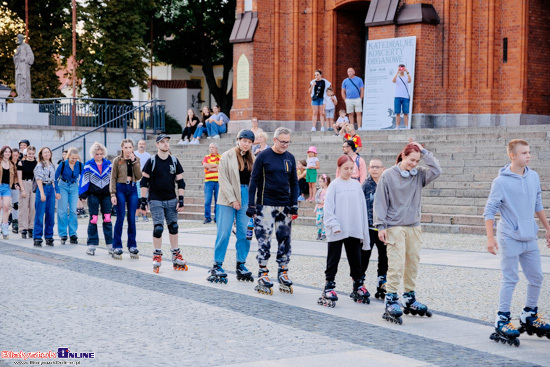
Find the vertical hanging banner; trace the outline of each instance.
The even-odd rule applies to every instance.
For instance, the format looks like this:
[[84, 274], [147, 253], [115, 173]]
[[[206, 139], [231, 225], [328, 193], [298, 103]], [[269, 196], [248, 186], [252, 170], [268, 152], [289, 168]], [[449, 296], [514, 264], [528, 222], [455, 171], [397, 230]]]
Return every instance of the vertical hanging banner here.
[[[409, 120], [408, 127], [410, 128], [412, 115], [416, 44], [416, 36], [367, 41], [366, 52], [366, 64], [365, 68], [366, 74], [363, 106], [362, 125], [365, 130], [396, 129], [394, 103], [396, 88], [396, 83], [391, 82], [397, 73], [400, 64], [404, 64], [410, 74], [412, 81], [406, 85], [410, 96], [409, 111]], [[400, 128], [404, 128], [403, 115], [400, 124]], [[405, 73], [403, 80], [408, 81], [407, 74]], [[401, 82], [398, 77], [395, 82]]]

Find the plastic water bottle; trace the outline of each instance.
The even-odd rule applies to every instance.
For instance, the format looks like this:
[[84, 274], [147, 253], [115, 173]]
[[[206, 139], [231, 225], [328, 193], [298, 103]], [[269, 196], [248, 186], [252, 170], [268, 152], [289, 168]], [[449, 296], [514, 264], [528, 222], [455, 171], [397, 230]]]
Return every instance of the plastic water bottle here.
[[253, 218], [250, 218], [247, 227], [246, 236], [246, 240], [252, 240], [254, 227], [254, 223]]

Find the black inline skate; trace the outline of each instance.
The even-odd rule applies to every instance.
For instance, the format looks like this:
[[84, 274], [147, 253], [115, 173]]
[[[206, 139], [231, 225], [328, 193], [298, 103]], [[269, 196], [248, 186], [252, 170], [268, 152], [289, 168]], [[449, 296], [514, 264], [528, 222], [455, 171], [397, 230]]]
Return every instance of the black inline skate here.
[[402, 324], [402, 319], [401, 317], [403, 313], [400, 306], [398, 297], [396, 293], [387, 293], [385, 297], [385, 311], [382, 318], [393, 323]]
[[519, 348], [520, 342], [519, 338], [520, 333], [510, 321], [511, 320], [511, 316], [510, 312], [498, 312], [497, 317], [495, 323], [495, 330], [496, 332], [490, 335], [490, 339], [496, 342], [500, 342], [504, 344], [513, 345]]
[[258, 292], [263, 294], [272, 295], [273, 293], [273, 282], [269, 279], [268, 274], [269, 270], [268, 269], [264, 267], [260, 267], [259, 269], [258, 276], [258, 284], [255, 286], [254, 290]]
[[18, 219], [14, 219], [12, 222], [12, 233], [16, 234], [19, 233]]
[[216, 262], [218, 263], [214, 263], [213, 267], [209, 270], [211, 275], [207, 277], [207, 281], [212, 282], [224, 284], [227, 284], [228, 280], [227, 278], [227, 274], [223, 268], [222, 267], [222, 263], [220, 262]]
[[27, 237], [27, 229], [26, 231], [25, 229], [21, 231], [21, 235], [22, 239], [26, 239]]
[[325, 285], [325, 287], [321, 297], [319, 298], [317, 304], [325, 306], [334, 308], [338, 299], [338, 296], [334, 289], [335, 287], [335, 282], [333, 281], [327, 281]]
[[78, 244], [78, 237], [75, 235], [71, 236], [70, 237], [70, 244]]
[[179, 247], [175, 249], [171, 249], [173, 266], [174, 270], [182, 271], [186, 271], [188, 270], [188, 266], [187, 265], [186, 260], [184, 260], [180, 252], [180, 251]]
[[352, 293], [350, 295], [354, 302], [370, 304], [370, 294], [366, 288], [363, 283], [363, 279], [358, 279], [360, 280], [354, 280]]
[[46, 245], [52, 247], [54, 246], [54, 239], [52, 238], [46, 238]]
[[539, 338], [545, 336], [550, 339], [550, 325], [540, 318], [537, 313], [538, 311], [538, 307], [533, 308], [529, 308], [525, 307], [520, 315], [520, 328], [517, 330], [521, 333], [527, 332], [528, 335], [536, 334]]
[[255, 280], [254, 279], [251, 272], [247, 269], [244, 262], [237, 262], [236, 269], [236, 276], [238, 281], [245, 281], [252, 282]]
[[153, 271], [156, 273], [158, 273], [161, 265], [162, 263], [162, 256], [163, 254], [161, 250], [159, 249], [155, 249], [153, 255]]
[[378, 299], [384, 299], [386, 294], [386, 277], [385, 275], [383, 276], [379, 276], [378, 279], [378, 283], [377, 290], [375, 294], [375, 298]]
[[410, 291], [403, 294], [403, 298], [405, 302], [403, 313], [407, 314], [423, 316], [432, 317], [432, 312], [428, 310], [428, 307], [424, 304], [421, 303], [416, 300], [414, 291]]
[[42, 239], [34, 239], [33, 242], [34, 247], [42, 247]]
[[65, 245], [66, 241], [67, 241], [67, 237], [66, 236], [62, 236], [60, 239], [61, 244], [64, 245]]
[[293, 290], [292, 286], [293, 282], [290, 279], [287, 273], [288, 271], [288, 266], [286, 265], [281, 265], [278, 269], [279, 291], [292, 294]]

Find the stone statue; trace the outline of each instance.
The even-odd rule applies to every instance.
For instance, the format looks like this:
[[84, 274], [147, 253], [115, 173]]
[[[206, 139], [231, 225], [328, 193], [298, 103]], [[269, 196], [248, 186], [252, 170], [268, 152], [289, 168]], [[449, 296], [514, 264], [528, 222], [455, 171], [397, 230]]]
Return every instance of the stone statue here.
[[20, 103], [32, 103], [31, 94], [31, 85], [30, 68], [34, 61], [34, 55], [29, 45], [24, 42], [25, 36], [21, 34], [17, 34], [17, 44], [19, 45], [16, 50], [14, 57], [15, 69], [15, 79], [16, 89], [18, 96], [15, 98], [15, 102]]

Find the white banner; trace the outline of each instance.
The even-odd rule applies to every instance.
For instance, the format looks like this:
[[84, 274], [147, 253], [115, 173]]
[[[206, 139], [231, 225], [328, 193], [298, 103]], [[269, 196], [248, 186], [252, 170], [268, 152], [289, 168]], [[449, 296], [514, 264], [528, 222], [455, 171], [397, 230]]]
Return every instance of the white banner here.
[[[410, 125], [413, 105], [416, 43], [416, 36], [367, 41], [366, 54], [366, 68], [365, 89], [363, 107], [362, 125], [365, 130], [395, 129], [395, 123], [394, 102], [396, 85], [392, 81], [398, 70], [399, 64], [404, 64], [410, 74], [412, 81], [408, 86], [410, 97], [409, 120], [409, 129]], [[404, 128], [403, 115], [399, 128]]]

